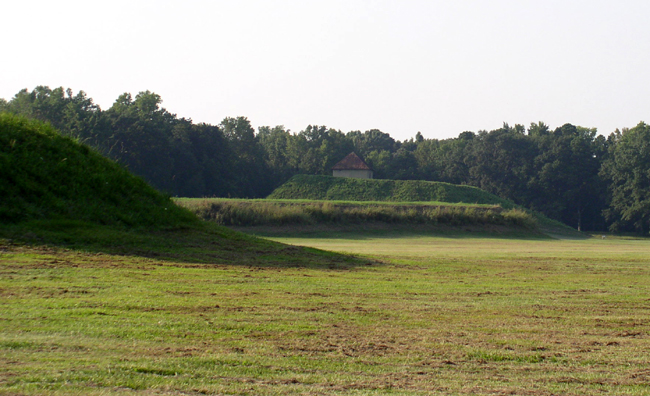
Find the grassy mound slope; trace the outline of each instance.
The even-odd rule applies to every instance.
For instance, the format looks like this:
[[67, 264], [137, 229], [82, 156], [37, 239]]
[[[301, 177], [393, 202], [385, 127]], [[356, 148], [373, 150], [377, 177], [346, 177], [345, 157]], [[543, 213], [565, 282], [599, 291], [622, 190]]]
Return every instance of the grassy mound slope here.
[[8, 114], [0, 114], [0, 167], [2, 175], [0, 182], [0, 223], [17, 223], [35, 220], [68, 220], [118, 226], [128, 226], [165, 227], [198, 221], [190, 212], [175, 205], [171, 200], [116, 163], [105, 158], [88, 147], [60, 134], [49, 125]]
[[347, 256], [305, 248], [293, 247], [253, 237], [202, 221], [188, 210], [175, 205], [171, 199], [157, 191], [119, 165], [74, 140], [60, 135], [50, 125], [7, 114], [0, 114], [0, 245], [22, 243], [63, 246], [68, 248], [122, 255], [141, 256], [180, 262], [223, 263], [258, 266], [284, 266], [336, 267], [356, 265], [361, 261]]
[[342, 178], [327, 176], [302, 175], [296, 175], [269, 195], [267, 199], [322, 200], [365, 201], [410, 202], [464, 203], [468, 204], [497, 205], [504, 209], [521, 209], [531, 214], [537, 221], [539, 229], [544, 233], [561, 238], [570, 237], [583, 238], [582, 234], [560, 222], [548, 218], [542, 214], [524, 209], [510, 201], [500, 198], [481, 189], [474, 187], [438, 182]]
[[440, 182], [364, 179], [342, 178], [328, 176], [296, 175], [269, 195], [268, 199], [301, 199], [324, 200], [365, 201], [418, 202], [430, 202], [465, 203], [499, 205], [503, 208], [508, 209], [516, 207], [513, 203], [486, 192], [476, 187], [456, 185]]

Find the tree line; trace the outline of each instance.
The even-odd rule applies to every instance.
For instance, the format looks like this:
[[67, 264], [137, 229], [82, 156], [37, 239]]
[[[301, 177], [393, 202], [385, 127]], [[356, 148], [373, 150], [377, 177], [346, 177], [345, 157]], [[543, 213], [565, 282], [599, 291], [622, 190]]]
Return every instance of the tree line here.
[[49, 122], [64, 134], [75, 137], [125, 166], [157, 188], [174, 196], [195, 197], [264, 197], [295, 174], [330, 174], [332, 165], [354, 150], [375, 170], [375, 178], [438, 181], [476, 186], [582, 230], [636, 231], [647, 235], [650, 228], [650, 127], [641, 121], [636, 127], [613, 131], [609, 136], [598, 135], [596, 129], [566, 124], [554, 129], [542, 122], [511, 126], [506, 123], [497, 130], [460, 133], [455, 139], [425, 139], [419, 131], [412, 139], [400, 141], [377, 129], [345, 132], [324, 126], [311, 125], [296, 133], [281, 126], [262, 126], [256, 131], [246, 117], [227, 117], [218, 125], [194, 122], [171, 113], [161, 106], [162, 97], [149, 91], [141, 92], [134, 97], [128, 93], [121, 95], [108, 110], [103, 110], [83, 92], [40, 86], [31, 91], [23, 89], [8, 101], [0, 98], [0, 111], [6, 111]]

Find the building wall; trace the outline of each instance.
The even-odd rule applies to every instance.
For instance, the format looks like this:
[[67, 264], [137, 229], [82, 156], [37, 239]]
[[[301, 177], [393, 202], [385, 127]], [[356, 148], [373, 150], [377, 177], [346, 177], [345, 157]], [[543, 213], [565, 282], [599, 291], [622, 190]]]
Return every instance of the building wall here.
[[373, 179], [373, 170], [333, 170], [333, 176], [336, 177], [359, 178], [364, 179]]

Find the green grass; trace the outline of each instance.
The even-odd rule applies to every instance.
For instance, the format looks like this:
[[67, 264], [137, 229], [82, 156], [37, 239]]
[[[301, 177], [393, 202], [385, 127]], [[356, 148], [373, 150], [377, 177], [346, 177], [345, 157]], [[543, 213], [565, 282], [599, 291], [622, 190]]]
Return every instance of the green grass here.
[[268, 199], [300, 199], [323, 200], [364, 201], [419, 202], [436, 202], [482, 204], [497, 205], [508, 209], [516, 207], [513, 203], [486, 192], [476, 187], [457, 185], [440, 182], [365, 179], [345, 178], [311, 175], [296, 175], [269, 195]]
[[496, 394], [563, 395], [650, 395], [650, 266], [648, 259], [650, 240], [626, 238], [572, 240], [484, 238], [463, 234], [442, 236], [387, 232], [338, 234], [336, 238], [293, 236], [274, 240], [359, 255], [359, 264], [330, 268], [321, 265], [273, 266], [240, 260], [237, 264], [217, 258], [201, 263], [186, 261], [182, 256], [159, 258], [0, 243], [0, 394], [103, 395], [109, 394], [364, 395]]
[[128, 227], [172, 227], [197, 222], [196, 216], [177, 206], [167, 197], [157, 191], [116, 163], [103, 157], [92, 149], [60, 134], [49, 125], [2, 112], [0, 116], [0, 167], [2, 171], [0, 182], [0, 223], [17, 223], [35, 220], [57, 220], [87, 222], [105, 225]]

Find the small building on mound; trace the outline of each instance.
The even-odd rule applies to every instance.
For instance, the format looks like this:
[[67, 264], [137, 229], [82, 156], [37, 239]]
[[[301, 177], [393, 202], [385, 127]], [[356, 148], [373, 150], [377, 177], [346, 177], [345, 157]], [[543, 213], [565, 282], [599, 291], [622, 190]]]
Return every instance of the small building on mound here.
[[373, 179], [373, 170], [356, 154], [352, 152], [334, 166], [332, 169], [334, 177], [341, 177], [354, 178], [369, 179]]

